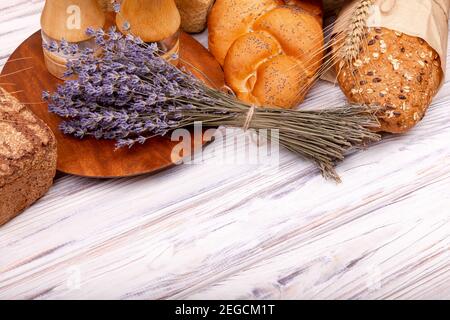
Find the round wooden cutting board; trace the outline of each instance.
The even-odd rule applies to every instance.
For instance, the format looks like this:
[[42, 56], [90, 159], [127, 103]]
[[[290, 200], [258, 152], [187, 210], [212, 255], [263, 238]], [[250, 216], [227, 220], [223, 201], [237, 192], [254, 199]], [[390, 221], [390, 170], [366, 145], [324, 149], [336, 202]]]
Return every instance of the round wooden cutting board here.
[[[2, 72], [1, 83], [13, 83], [3, 86], [25, 104], [53, 130], [58, 143], [58, 158], [57, 169], [62, 172], [75, 175], [101, 178], [124, 177], [156, 172], [174, 165], [171, 159], [171, 153], [173, 148], [178, 142], [171, 141], [170, 138], [154, 138], [141, 145], [137, 145], [130, 149], [126, 148], [115, 150], [114, 141], [98, 140], [88, 138], [81, 140], [64, 134], [57, 128], [62, 119], [48, 112], [46, 103], [42, 103], [42, 90], [53, 92], [58, 84], [64, 83], [48, 72], [44, 63], [40, 31], [38, 31], [19, 46], [9, 59]], [[180, 40], [180, 58], [186, 62], [185, 67], [212, 87], [221, 88], [224, 84], [224, 78], [222, 70], [218, 63], [203, 46], [190, 36], [182, 32]]]

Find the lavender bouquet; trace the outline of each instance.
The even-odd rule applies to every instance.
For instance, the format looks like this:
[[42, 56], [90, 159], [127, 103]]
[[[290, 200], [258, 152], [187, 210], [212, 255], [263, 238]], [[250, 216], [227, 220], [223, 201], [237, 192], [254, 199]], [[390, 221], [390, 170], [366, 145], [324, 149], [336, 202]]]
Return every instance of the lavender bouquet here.
[[51, 44], [48, 49], [78, 56], [69, 63], [66, 76], [78, 75], [76, 80], [68, 80], [53, 93], [44, 92], [43, 97], [49, 104], [49, 110], [65, 119], [59, 127], [64, 133], [81, 138], [91, 136], [97, 139], [106, 139], [115, 140], [117, 148], [132, 147], [137, 143], [144, 143], [152, 137], [165, 135], [172, 130], [192, 125], [196, 122], [201, 122], [205, 126], [230, 126], [254, 129], [279, 129], [279, 143], [288, 149], [317, 163], [325, 176], [338, 180], [334, 167], [336, 162], [344, 159], [345, 153], [351, 148], [364, 146], [367, 142], [379, 140], [379, 136], [370, 130], [378, 125], [374, 109], [364, 106], [352, 106], [316, 111], [288, 110], [273, 108], [256, 108], [236, 99], [234, 96], [207, 86], [192, 75], [177, 68], [160, 57], [160, 53], [156, 45], [143, 43], [139, 38], [118, 33], [114, 28], [107, 32], [100, 30], [88, 30], [88, 34], [95, 37], [97, 43], [103, 50], [103, 55], [98, 58], [90, 48], [79, 53], [74, 47], [63, 41], [59, 45]]

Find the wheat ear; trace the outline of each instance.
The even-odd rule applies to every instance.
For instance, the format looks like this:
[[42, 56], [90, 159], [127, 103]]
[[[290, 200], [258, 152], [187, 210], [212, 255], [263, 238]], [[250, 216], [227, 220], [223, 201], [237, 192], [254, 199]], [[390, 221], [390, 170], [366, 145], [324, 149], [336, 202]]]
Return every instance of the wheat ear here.
[[345, 38], [343, 46], [341, 49], [341, 55], [343, 61], [349, 64], [353, 63], [357, 58], [365, 38], [367, 34], [367, 22], [370, 12], [370, 8], [373, 4], [375, 0], [359, 0], [359, 3], [352, 14], [351, 19]]

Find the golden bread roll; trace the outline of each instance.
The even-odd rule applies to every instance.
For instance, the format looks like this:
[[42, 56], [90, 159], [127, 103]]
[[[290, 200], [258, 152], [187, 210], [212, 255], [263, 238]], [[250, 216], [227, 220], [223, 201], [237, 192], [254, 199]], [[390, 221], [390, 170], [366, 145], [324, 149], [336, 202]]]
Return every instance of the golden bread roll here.
[[379, 118], [381, 125], [380, 131], [395, 133], [406, 132], [418, 123], [423, 117], [439, 87], [443, 76], [439, 55], [423, 39], [384, 28], [373, 28], [368, 30], [367, 44], [352, 66], [337, 64], [336, 69], [338, 73], [337, 79], [344, 93], [351, 102], [380, 106]]
[[303, 100], [314, 79], [323, 59], [323, 44], [322, 15], [321, 1], [315, 0], [300, 1], [262, 0], [218, 0], [213, 7], [208, 19], [209, 37], [209, 49], [223, 67], [227, 85], [235, 92], [239, 99], [260, 106], [269, 106], [287, 108], [292, 108]]

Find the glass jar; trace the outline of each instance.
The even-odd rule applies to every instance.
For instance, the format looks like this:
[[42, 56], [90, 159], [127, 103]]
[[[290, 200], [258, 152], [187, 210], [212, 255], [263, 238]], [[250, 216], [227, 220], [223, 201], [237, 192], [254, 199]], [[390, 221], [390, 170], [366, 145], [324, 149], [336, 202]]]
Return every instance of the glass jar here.
[[[94, 40], [86, 34], [87, 27], [91, 27], [97, 29], [103, 28], [105, 24], [105, 15], [97, 0], [46, 0], [45, 6], [41, 16], [41, 31], [43, 44], [48, 46], [54, 42], [58, 44], [63, 40], [67, 41], [70, 44], [77, 44], [81, 50], [90, 48], [95, 52], [100, 51]], [[63, 80], [66, 69], [66, 65], [69, 60], [76, 58], [76, 55], [69, 56], [60, 51], [54, 52], [48, 50], [43, 45], [44, 58], [48, 71], [53, 75]]]

